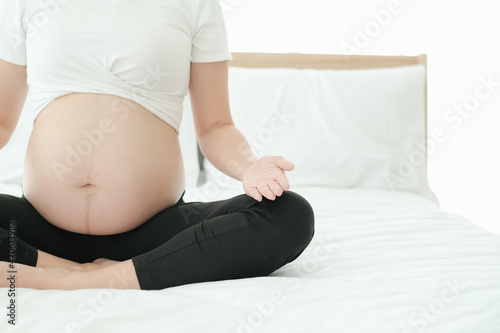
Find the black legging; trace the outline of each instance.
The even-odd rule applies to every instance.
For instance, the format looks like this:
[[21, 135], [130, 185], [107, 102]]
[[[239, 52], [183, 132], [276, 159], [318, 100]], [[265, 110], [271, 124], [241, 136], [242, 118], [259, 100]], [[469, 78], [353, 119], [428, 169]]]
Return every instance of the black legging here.
[[298, 257], [309, 244], [314, 234], [314, 213], [309, 203], [300, 195], [291, 191], [287, 191], [273, 201], [265, 198], [260, 203], [244, 193], [229, 199], [210, 202], [195, 202], [185, 203], [182, 196], [176, 204], [162, 211], [140, 226], [128, 232], [108, 236], [78, 234], [61, 229], [47, 222], [26, 199], [0, 193], [0, 261], [10, 261], [9, 248], [14, 230], [16, 235], [16, 262], [35, 267], [37, 259], [37, 249], [62, 258], [81, 263], [91, 262], [99, 257], [122, 261], [132, 259], [141, 289], [156, 290], [191, 283], [261, 276], [266, 276]]

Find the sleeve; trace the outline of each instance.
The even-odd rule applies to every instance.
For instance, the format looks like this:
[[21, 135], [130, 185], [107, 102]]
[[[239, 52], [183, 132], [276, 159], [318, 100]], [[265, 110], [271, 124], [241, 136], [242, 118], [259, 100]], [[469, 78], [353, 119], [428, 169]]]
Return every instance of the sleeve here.
[[212, 62], [228, 60], [232, 60], [231, 52], [229, 51], [228, 44], [226, 27], [219, 0], [199, 0], [195, 18], [195, 29], [194, 36], [192, 40], [191, 62]]
[[27, 66], [26, 59], [26, 30], [24, 24], [25, 0], [0, 0], [0, 59], [19, 65]]

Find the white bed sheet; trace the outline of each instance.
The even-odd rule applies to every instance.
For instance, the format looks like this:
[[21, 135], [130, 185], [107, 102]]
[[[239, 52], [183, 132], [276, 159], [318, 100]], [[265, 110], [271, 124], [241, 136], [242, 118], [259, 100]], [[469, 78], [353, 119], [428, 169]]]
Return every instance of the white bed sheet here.
[[[177, 332], [369, 332], [500, 333], [500, 237], [477, 226], [464, 218], [443, 212], [435, 203], [414, 193], [382, 190], [332, 189], [317, 187], [292, 188], [307, 198], [313, 206], [316, 216], [316, 232], [312, 243], [298, 259], [267, 277], [194, 284], [157, 291], [122, 291], [112, 290], [42, 291], [19, 289], [17, 323], [15, 327], [8, 326], [5, 314], [1, 316], [0, 328], [1, 332]], [[229, 197], [240, 193], [234, 190], [222, 190], [212, 199]], [[1, 308], [6, 313], [7, 289], [0, 289]], [[186, 202], [197, 196], [196, 191], [188, 187], [185, 197]]]

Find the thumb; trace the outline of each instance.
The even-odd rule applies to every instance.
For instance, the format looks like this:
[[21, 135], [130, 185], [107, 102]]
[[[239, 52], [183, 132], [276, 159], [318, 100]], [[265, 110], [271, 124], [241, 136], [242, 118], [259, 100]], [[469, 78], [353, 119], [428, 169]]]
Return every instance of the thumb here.
[[276, 156], [274, 159], [274, 164], [280, 168], [285, 171], [292, 171], [295, 167], [293, 163], [285, 158], [280, 156]]

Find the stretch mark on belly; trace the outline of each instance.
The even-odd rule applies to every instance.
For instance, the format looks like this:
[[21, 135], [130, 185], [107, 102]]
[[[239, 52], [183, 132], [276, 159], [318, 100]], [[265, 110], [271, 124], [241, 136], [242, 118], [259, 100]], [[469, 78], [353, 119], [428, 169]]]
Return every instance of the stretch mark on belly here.
[[86, 206], [85, 209], [85, 230], [87, 234], [91, 234], [91, 205], [94, 198], [95, 190], [96, 190], [96, 186], [92, 184], [85, 184], [80, 187], [84, 192], [83, 194], [85, 197], [84, 201]]

